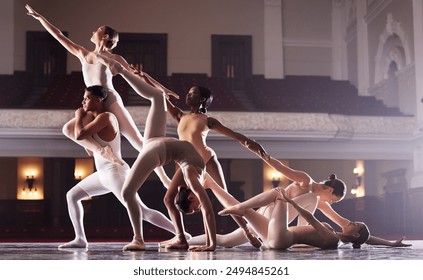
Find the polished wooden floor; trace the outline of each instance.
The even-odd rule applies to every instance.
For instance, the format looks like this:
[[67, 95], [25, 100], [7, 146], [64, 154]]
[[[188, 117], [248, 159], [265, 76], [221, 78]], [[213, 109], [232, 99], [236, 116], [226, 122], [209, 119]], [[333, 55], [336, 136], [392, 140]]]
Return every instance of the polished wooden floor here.
[[59, 249], [57, 248], [60, 243], [53, 242], [27, 243], [0, 243], [0, 259], [3, 260], [423, 260], [423, 240], [407, 240], [406, 242], [412, 244], [412, 247], [396, 248], [391, 248], [379, 246], [372, 246], [366, 245], [359, 249], [354, 249], [349, 245], [343, 245], [339, 248], [335, 250], [323, 250], [301, 247], [288, 250], [268, 250], [264, 248], [256, 249], [249, 245], [244, 245], [232, 248], [227, 248], [219, 247], [213, 252], [194, 252], [175, 250], [168, 250], [159, 248], [156, 243], [147, 243], [147, 250], [140, 252], [123, 252], [122, 247], [127, 243], [119, 242], [91, 242], [88, 249]]

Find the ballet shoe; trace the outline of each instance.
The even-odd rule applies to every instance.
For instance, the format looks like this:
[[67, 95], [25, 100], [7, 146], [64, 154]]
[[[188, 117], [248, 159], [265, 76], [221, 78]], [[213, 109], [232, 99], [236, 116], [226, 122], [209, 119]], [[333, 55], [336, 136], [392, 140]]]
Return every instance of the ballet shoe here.
[[262, 244], [260, 240], [252, 233], [248, 230], [248, 229], [244, 231], [245, 238], [246, 237], [247, 238], [250, 244], [256, 248], [260, 248]]
[[100, 155], [107, 160], [113, 163], [115, 163], [122, 166], [124, 165], [124, 161], [116, 156], [113, 152], [111, 147], [109, 146], [105, 146], [100, 148]]
[[106, 65], [110, 70], [113, 76], [117, 75], [117, 74], [121, 73], [124, 68], [120, 63], [113, 59], [105, 55], [101, 54], [96, 54], [96, 56], [102, 64]]
[[131, 242], [123, 247], [123, 251], [145, 251], [146, 249], [144, 242], [140, 239], [136, 238], [134, 238]]
[[62, 244], [58, 246], [59, 249], [63, 249], [80, 248], [87, 248], [88, 246], [88, 244], [86, 240], [78, 239], [76, 239], [67, 243]]

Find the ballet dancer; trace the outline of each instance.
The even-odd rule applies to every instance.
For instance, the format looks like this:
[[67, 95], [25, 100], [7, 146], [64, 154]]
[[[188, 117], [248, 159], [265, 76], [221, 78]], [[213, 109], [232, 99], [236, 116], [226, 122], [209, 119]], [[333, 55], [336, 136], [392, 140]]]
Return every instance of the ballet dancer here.
[[[342, 200], [345, 195], [346, 187], [344, 182], [336, 178], [336, 175], [332, 174], [329, 179], [318, 183], [310, 177], [310, 175], [303, 171], [293, 169], [287, 166], [270, 156], [263, 158], [265, 162], [288, 178], [292, 183], [284, 189], [286, 196], [293, 200], [303, 208], [309, 212], [314, 213], [317, 208], [341, 228], [342, 232], [347, 231], [352, 222], [336, 213], [331, 206], [331, 204]], [[273, 213], [275, 206], [275, 202], [280, 195], [279, 191], [284, 188], [281, 187], [258, 194], [255, 201], [263, 205], [256, 211], [269, 219]], [[217, 235], [217, 242], [219, 246], [231, 247], [243, 244], [247, 241], [243, 235], [237, 230], [224, 235]], [[381, 245], [393, 247], [407, 247], [412, 245], [403, 243], [404, 237], [394, 241], [388, 240], [373, 236], [370, 236], [366, 243], [370, 245]], [[247, 208], [253, 207], [246, 202], [240, 203], [233, 198], [222, 192], [219, 195], [225, 198], [229, 205], [227, 208], [233, 207], [242, 211]], [[287, 220], [290, 224], [299, 214], [290, 203], [287, 208]], [[196, 203], [195, 199], [191, 197], [189, 200], [181, 195], [178, 196], [182, 204]], [[203, 236], [196, 236], [189, 240], [189, 245], [194, 245], [203, 240]], [[298, 225], [306, 225], [307, 221], [300, 215], [298, 218]]]
[[[37, 12], [30, 6], [26, 4], [27, 14], [38, 20], [45, 29], [61, 44], [72, 54], [80, 60], [85, 86], [100, 85], [108, 92], [108, 97], [105, 101], [105, 105], [106, 111], [113, 113], [116, 117], [119, 123], [121, 133], [130, 143], [136, 150], [141, 151], [143, 144], [143, 138], [131, 116], [125, 107], [121, 98], [113, 86], [112, 79], [113, 75], [107, 67], [100, 63], [96, 55], [100, 53], [111, 57], [130, 70], [130, 66], [123, 57], [112, 53], [112, 49], [116, 47], [119, 37], [117, 32], [112, 28], [108, 26], [100, 26], [92, 35], [91, 42], [95, 44], [94, 50], [90, 51], [82, 46], [75, 43], [68, 38], [56, 27], [52, 24], [43, 16]], [[75, 119], [72, 119], [63, 126], [63, 131], [64, 135], [85, 148], [89, 156], [93, 152], [97, 152], [110, 161], [124, 164], [109, 146], [101, 146], [91, 137], [81, 140], [75, 139], [74, 135]], [[170, 180], [161, 166], [154, 170], [166, 188], [170, 185]]]
[[[358, 222], [352, 222], [345, 227], [343, 232], [336, 232], [329, 224], [318, 221], [311, 213], [300, 206], [286, 194], [284, 189], [280, 188], [275, 191], [278, 195], [274, 202], [275, 206], [273, 211], [269, 219], [248, 207], [260, 207], [264, 206], [262, 199], [256, 196], [244, 202], [244, 207], [237, 207], [238, 205], [227, 208], [219, 212], [219, 215], [227, 215], [229, 214], [243, 216], [262, 239], [266, 247], [270, 249], [287, 249], [296, 244], [303, 244], [316, 247], [323, 249], [334, 249], [338, 248], [340, 242], [347, 243], [352, 243], [354, 248], [358, 248], [368, 240], [370, 234], [368, 228], [364, 223]], [[296, 210], [308, 223], [308, 225], [288, 227], [288, 218], [287, 203], [291, 204]]]
[[[212, 183], [212, 179], [222, 188], [226, 191], [228, 191], [222, 168], [219, 162], [215, 151], [206, 144], [206, 139], [209, 131], [212, 130], [225, 136], [232, 138], [261, 157], [265, 157], [266, 153], [262, 147], [255, 141], [247, 137], [228, 128], [216, 119], [206, 115], [207, 111], [213, 100], [213, 95], [209, 89], [201, 86], [193, 86], [186, 95], [186, 104], [191, 108], [189, 113], [184, 112], [169, 101], [169, 99], [166, 100], [168, 112], [177, 123], [177, 130], [179, 139], [190, 142], [201, 156], [206, 165], [206, 172], [211, 178], [207, 181]], [[172, 183], [167, 192], [164, 201], [170, 215], [180, 232], [183, 228], [183, 221], [179, 212], [175, 207], [174, 201], [178, 190], [178, 186], [187, 184], [183, 180], [181, 170], [177, 170], [173, 176]], [[183, 249], [188, 248], [188, 243], [183, 235], [178, 235], [173, 239], [159, 243], [159, 246], [172, 249]], [[244, 220], [238, 217], [233, 217], [235, 221], [243, 231], [243, 233], [252, 245], [257, 248], [261, 247], [261, 242], [251, 233]], [[134, 72], [145, 78], [148, 83], [157, 88], [167, 93], [174, 93], [145, 73], [134, 68]], [[216, 190], [211, 186], [205, 186], [213, 191]]]
[[[59, 248], [86, 248], [88, 244], [84, 229], [83, 218], [84, 211], [81, 201], [86, 198], [106, 194], [112, 192], [123, 205], [124, 203], [121, 193], [124, 182], [129, 173], [129, 166], [121, 158], [119, 127], [116, 117], [111, 112], [106, 112], [104, 103], [107, 98], [107, 92], [100, 86], [93, 86], [86, 88], [82, 103], [82, 108], [77, 109], [75, 113], [75, 139], [84, 139], [88, 137], [93, 137], [100, 145], [104, 146], [108, 145], [115, 151], [115, 155], [124, 163], [123, 165], [111, 162], [106, 160], [96, 152], [93, 153], [95, 165], [97, 171], [82, 180], [66, 194], [69, 215], [75, 232], [75, 239], [67, 243], [60, 245]], [[137, 203], [143, 211], [139, 221], [144, 220], [153, 224], [175, 234], [175, 230], [171, 221], [160, 212], [149, 208], [136, 196]]]
[[[215, 249], [216, 245], [216, 227], [214, 214], [212, 205], [206, 192], [201, 185], [203, 178], [205, 165], [201, 157], [195, 149], [193, 145], [187, 141], [179, 140], [175, 138], [165, 137], [166, 131], [166, 121], [167, 117], [166, 106], [166, 101], [167, 97], [165, 92], [151, 86], [137, 75], [125, 68], [118, 62], [106, 56], [100, 54], [97, 55], [101, 62], [108, 66], [113, 74], [120, 74], [133, 88], [138, 93], [143, 97], [151, 101], [151, 107], [147, 117], [144, 135], [146, 141], [143, 149], [138, 156], [131, 169], [130, 173], [123, 186], [122, 195], [126, 204], [131, 223], [134, 233], [133, 240], [123, 248], [124, 251], [145, 250], [145, 243], [143, 237], [142, 223], [140, 223], [139, 218], [142, 214], [142, 210], [136, 202], [136, 196], [137, 192], [149, 175], [156, 167], [165, 165], [171, 161], [175, 161], [180, 167], [184, 180], [199, 200], [204, 224], [204, 229], [207, 236], [205, 245], [192, 247], [190, 250], [197, 251], [211, 251]], [[184, 236], [183, 230], [176, 229], [176, 234]], [[171, 215], [172, 223], [174, 221]]]

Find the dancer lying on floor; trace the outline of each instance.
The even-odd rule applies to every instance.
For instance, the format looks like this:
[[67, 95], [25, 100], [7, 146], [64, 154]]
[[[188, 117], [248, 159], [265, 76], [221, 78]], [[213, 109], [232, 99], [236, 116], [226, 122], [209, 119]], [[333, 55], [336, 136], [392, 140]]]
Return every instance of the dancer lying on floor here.
[[[268, 157], [264, 159], [274, 168], [293, 182], [285, 188], [286, 195], [307, 210], [312, 213], [316, 210], [317, 206], [330, 218], [341, 227], [343, 231], [351, 224], [351, 221], [342, 217], [333, 210], [331, 203], [342, 200], [346, 191], [346, 186], [341, 180], [337, 179], [335, 175], [331, 175], [329, 180], [318, 183], [312, 179], [307, 173], [289, 168], [279, 161], [271, 157]], [[259, 208], [257, 212], [268, 218], [272, 215], [278, 193], [273, 189], [258, 195], [258, 197], [264, 206]], [[217, 235], [217, 241], [218, 245], [228, 247], [236, 246], [248, 242], [243, 235], [238, 229], [230, 233], [222, 235]], [[411, 245], [402, 243], [403, 238], [395, 241], [391, 241], [376, 237], [370, 236], [369, 240], [365, 243], [373, 245], [381, 245], [397, 247], [409, 246]], [[192, 203], [196, 204], [195, 198], [191, 197], [188, 201], [186, 193], [182, 192], [178, 197], [178, 203], [187, 209], [191, 208], [188, 204]], [[289, 204], [287, 209], [288, 221], [290, 224], [298, 215], [296, 209]], [[221, 199], [226, 199], [227, 203], [224, 207], [229, 207], [235, 204], [239, 203], [236, 199], [223, 193], [220, 193]], [[191, 246], [203, 241], [203, 236], [195, 236], [188, 242]], [[298, 216], [298, 225], [304, 225], [308, 223], [302, 216]]]
[[[107, 98], [107, 92], [100, 86], [93, 86], [86, 88], [82, 104], [83, 107], [76, 110], [75, 115], [75, 130], [74, 128], [75, 139], [84, 139], [91, 137], [102, 146], [110, 146], [115, 152], [115, 154], [123, 164], [114, 163], [106, 160], [96, 151], [93, 153], [95, 165], [97, 171], [82, 180], [67, 193], [68, 212], [75, 232], [75, 239], [67, 243], [60, 245], [59, 248], [86, 248], [88, 244], [84, 229], [83, 219], [84, 213], [83, 207], [81, 201], [86, 198], [106, 194], [112, 192], [123, 205], [124, 203], [121, 193], [124, 182], [129, 173], [129, 166], [125, 163], [121, 157], [121, 140], [119, 130], [119, 126], [115, 115], [105, 110], [104, 102]], [[153, 224], [170, 232], [175, 233], [172, 222], [164, 215], [161, 212], [148, 208], [137, 195], [136, 202], [139, 207], [143, 209], [143, 215], [139, 217], [141, 223], [143, 219]]]
[[[151, 101], [151, 106], [146, 121], [144, 136], [146, 142], [142, 150], [131, 168], [130, 173], [123, 186], [122, 195], [126, 204], [134, 234], [132, 242], [125, 246], [122, 250], [145, 250], [145, 245], [143, 234], [142, 224], [139, 219], [143, 215], [142, 210], [137, 203], [137, 192], [144, 183], [150, 174], [156, 167], [165, 165], [171, 161], [178, 163], [181, 169], [183, 176], [189, 187], [200, 201], [201, 208], [204, 224], [204, 229], [207, 237], [204, 245], [191, 248], [191, 250], [206, 251], [214, 250], [216, 246], [216, 231], [215, 218], [212, 206], [207, 194], [201, 184], [205, 167], [202, 159], [191, 143], [187, 141], [182, 141], [175, 138], [165, 137], [166, 131], [166, 119], [167, 115], [165, 103], [166, 96], [164, 92], [151, 86], [138, 76], [124, 68], [121, 64], [114, 60], [102, 55], [98, 55], [100, 60], [111, 69], [112, 73], [121, 75], [132, 87], [139, 95]], [[178, 235], [182, 235], [185, 233], [176, 229]]]
[[[337, 248], [340, 242], [346, 243], [351, 242], [356, 249], [366, 242], [369, 236], [369, 231], [366, 225], [360, 222], [355, 222], [351, 223], [345, 227], [343, 232], [336, 232], [329, 224], [318, 221], [311, 213], [300, 206], [286, 194], [282, 188], [274, 190], [278, 195], [274, 203], [274, 209], [269, 218], [253, 210], [252, 208], [265, 206], [261, 198], [256, 196], [244, 202], [242, 207], [238, 204], [225, 209], [219, 212], [219, 215], [236, 215], [243, 216], [254, 230], [262, 239], [266, 247], [270, 249], [287, 249], [296, 244], [303, 244], [325, 249], [333, 249]], [[289, 223], [288, 218], [287, 203], [291, 204], [297, 211], [308, 223], [308, 225], [287, 227]]]

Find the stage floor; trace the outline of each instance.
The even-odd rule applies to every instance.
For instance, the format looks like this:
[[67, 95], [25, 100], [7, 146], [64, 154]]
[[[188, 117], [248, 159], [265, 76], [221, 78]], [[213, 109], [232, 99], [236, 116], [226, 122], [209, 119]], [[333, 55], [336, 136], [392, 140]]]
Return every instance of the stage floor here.
[[91, 242], [88, 249], [58, 249], [57, 247], [60, 243], [45, 242], [47, 243], [0, 243], [0, 260], [423, 260], [423, 240], [408, 240], [405, 242], [413, 245], [411, 247], [395, 248], [365, 245], [360, 249], [354, 249], [349, 245], [344, 245], [335, 250], [322, 250], [311, 248], [301, 247], [288, 250], [278, 250], [256, 249], [248, 245], [244, 245], [232, 248], [227, 248], [219, 247], [213, 252], [194, 252], [173, 250], [169, 250], [158, 248], [157, 243], [147, 243], [147, 250], [139, 252], [123, 252], [122, 247], [127, 243], [115, 242]]

